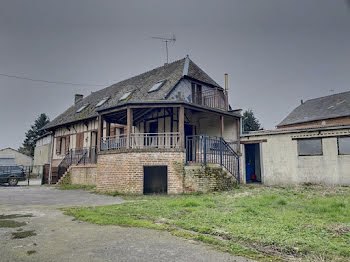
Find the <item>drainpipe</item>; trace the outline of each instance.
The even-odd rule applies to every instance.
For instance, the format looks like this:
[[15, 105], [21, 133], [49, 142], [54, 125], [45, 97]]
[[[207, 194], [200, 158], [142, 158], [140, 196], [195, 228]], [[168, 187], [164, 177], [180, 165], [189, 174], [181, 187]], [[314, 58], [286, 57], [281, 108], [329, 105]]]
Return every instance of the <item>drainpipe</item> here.
[[225, 98], [226, 108], [227, 112], [229, 110], [228, 97], [228, 75], [229, 74], [225, 73]]
[[49, 162], [49, 173], [48, 182], [49, 186], [51, 184], [52, 172], [52, 162], [53, 156], [54, 140], [54, 132], [52, 133], [51, 142], [51, 150]]

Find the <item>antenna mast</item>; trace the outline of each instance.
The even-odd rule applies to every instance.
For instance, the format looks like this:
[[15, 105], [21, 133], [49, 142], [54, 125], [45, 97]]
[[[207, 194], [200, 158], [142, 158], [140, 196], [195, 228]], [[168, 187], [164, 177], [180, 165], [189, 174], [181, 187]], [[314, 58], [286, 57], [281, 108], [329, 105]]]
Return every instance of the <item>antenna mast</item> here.
[[172, 36], [174, 37], [170, 38], [157, 37], [153, 37], [151, 38], [160, 40], [165, 43], [166, 51], [167, 63], [169, 62], [168, 53], [168, 43], [175, 43], [176, 39], [175, 35]]

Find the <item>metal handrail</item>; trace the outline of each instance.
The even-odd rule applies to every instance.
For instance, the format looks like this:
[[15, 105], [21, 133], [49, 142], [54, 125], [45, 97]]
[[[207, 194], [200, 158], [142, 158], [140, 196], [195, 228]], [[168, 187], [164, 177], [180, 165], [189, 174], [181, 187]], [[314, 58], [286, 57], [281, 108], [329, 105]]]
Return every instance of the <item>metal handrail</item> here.
[[209, 163], [215, 164], [219, 164], [225, 168], [228, 172], [236, 178], [238, 182], [240, 181], [239, 170], [239, 156], [231, 146], [221, 137], [210, 136], [204, 135], [198, 135], [196, 136], [190, 136], [186, 137], [186, 164], [191, 163], [199, 163], [205, 166]]

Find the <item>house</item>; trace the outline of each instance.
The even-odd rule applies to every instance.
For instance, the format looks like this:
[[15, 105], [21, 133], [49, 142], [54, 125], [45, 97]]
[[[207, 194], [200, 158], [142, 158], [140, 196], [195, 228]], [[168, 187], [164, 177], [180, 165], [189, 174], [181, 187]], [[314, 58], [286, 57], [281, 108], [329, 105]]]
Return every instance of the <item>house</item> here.
[[[125, 80], [84, 97], [77, 94], [73, 105], [43, 128], [52, 133], [54, 137], [51, 174], [53, 182], [62, 181], [68, 173], [73, 184], [96, 184], [97, 190], [112, 191], [129, 194], [155, 193], [165, 193], [174, 194], [186, 192], [214, 190], [227, 188], [239, 179], [239, 157], [237, 152], [239, 148], [241, 115], [239, 110], [232, 110], [228, 103], [228, 75], [225, 76], [225, 89], [217, 83], [188, 57], [165, 65]], [[202, 176], [203, 171], [207, 176]]]
[[29, 169], [32, 167], [33, 163], [33, 158], [16, 150], [9, 147], [0, 150], [0, 158], [4, 161], [13, 163], [17, 165], [25, 167]]
[[52, 141], [52, 137], [51, 133], [46, 133], [44, 134], [38, 138], [37, 137], [34, 153], [34, 157], [33, 168], [32, 173], [39, 176], [43, 176], [44, 170], [45, 165], [50, 165], [51, 147]]
[[350, 185], [350, 91], [313, 99], [303, 102], [296, 108], [273, 130], [257, 131], [242, 135], [242, 179], [246, 182], [259, 182], [269, 185], [275, 185], [309, 183], [320, 183], [330, 185]]

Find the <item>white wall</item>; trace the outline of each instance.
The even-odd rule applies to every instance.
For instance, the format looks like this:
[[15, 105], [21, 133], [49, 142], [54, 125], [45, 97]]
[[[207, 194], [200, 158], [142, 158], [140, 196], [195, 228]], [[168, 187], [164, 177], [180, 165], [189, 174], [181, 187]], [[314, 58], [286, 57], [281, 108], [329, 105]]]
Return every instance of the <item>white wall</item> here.
[[3, 157], [13, 157], [14, 159], [15, 164], [23, 166], [30, 166], [33, 164], [33, 160], [32, 157], [28, 156], [17, 151], [11, 148], [5, 148], [7, 149], [0, 150], [0, 156]]
[[[266, 139], [267, 142], [261, 142], [261, 148], [262, 179], [264, 184], [269, 185], [278, 185], [308, 183], [318, 183], [332, 185], [350, 185], [350, 155], [338, 155], [337, 137], [346, 134], [350, 134], [350, 130], [343, 130], [312, 132], [293, 133], [269, 135], [263, 135], [247, 137], [243, 137], [242, 141], [262, 140]], [[315, 138], [321, 136], [322, 140], [323, 155], [319, 156], [298, 156], [297, 139], [306, 137]], [[245, 182], [245, 157], [244, 153], [241, 159], [242, 173]], [[244, 144], [241, 149], [244, 150]]]

